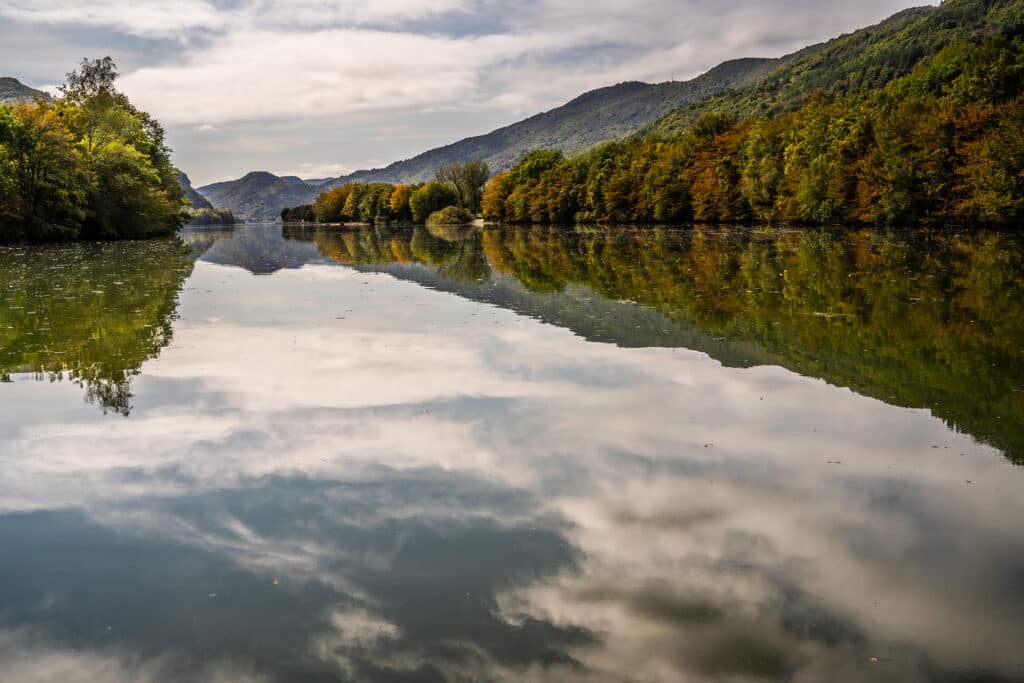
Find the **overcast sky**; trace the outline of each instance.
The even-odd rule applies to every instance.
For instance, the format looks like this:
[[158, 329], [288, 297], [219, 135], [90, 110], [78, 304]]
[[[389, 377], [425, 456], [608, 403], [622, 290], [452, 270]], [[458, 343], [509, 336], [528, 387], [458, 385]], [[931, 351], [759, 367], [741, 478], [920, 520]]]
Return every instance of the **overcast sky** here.
[[335, 176], [353, 169], [382, 165], [467, 136], [480, 134], [561, 104], [587, 90], [627, 80], [659, 81], [690, 78], [725, 60], [745, 56], [776, 56], [878, 21], [900, 9], [927, 3], [902, 0], [533, 0], [361, 0], [0, 0], [0, 76], [10, 74], [35, 87], [55, 86], [82, 57], [114, 56], [123, 74], [121, 90], [167, 125], [176, 163], [198, 184], [237, 177], [253, 169], [311, 177]]

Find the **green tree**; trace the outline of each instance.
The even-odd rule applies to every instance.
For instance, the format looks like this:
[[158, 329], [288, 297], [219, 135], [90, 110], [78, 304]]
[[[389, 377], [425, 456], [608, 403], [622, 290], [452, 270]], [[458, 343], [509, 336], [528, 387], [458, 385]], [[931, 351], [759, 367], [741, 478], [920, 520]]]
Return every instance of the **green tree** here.
[[0, 203], [0, 241], [19, 241], [27, 239], [72, 239], [78, 236], [86, 211], [87, 176], [74, 146], [74, 137], [50, 105], [39, 103], [0, 108], [0, 185], [4, 190]]
[[413, 192], [410, 198], [410, 206], [413, 222], [422, 223], [434, 212], [458, 204], [458, 196], [456, 190], [451, 186], [438, 181], [432, 181]]
[[474, 160], [466, 162], [453, 162], [439, 169], [436, 174], [437, 180], [450, 185], [455, 189], [458, 196], [458, 206], [476, 214], [479, 210], [484, 188], [490, 175], [490, 170], [485, 162], [478, 160]]

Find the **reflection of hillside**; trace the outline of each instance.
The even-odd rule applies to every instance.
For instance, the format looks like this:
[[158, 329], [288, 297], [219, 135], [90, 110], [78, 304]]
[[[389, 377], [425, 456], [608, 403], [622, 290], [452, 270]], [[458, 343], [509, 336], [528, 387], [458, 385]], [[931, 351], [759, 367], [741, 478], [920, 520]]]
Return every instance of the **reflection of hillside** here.
[[837, 235], [802, 231], [588, 229], [584, 231], [533, 228], [475, 231], [459, 242], [443, 239], [423, 230], [366, 229], [341, 231], [307, 230], [287, 237], [315, 241], [320, 253], [340, 263], [387, 272], [472, 299], [491, 303], [568, 328], [589, 339], [627, 346], [685, 347], [705, 352], [727, 365], [777, 364], [897, 405], [928, 409], [951, 424], [1005, 451], [1011, 459], [1024, 463], [1024, 270], [1016, 261], [1021, 240], [1003, 235], [946, 236], [864, 232]]
[[272, 226], [248, 225], [236, 227], [231, 231], [202, 229], [188, 229], [183, 234], [184, 239], [195, 246], [202, 261], [221, 265], [236, 266], [258, 275], [271, 274], [280, 270], [299, 268], [309, 263], [323, 263], [323, 259], [312, 245], [283, 239], [280, 230]]
[[192, 269], [187, 250], [178, 240], [156, 240], [152, 241], [0, 250], [0, 378], [9, 379], [15, 374], [34, 374], [37, 378], [52, 380], [67, 377], [85, 388], [89, 401], [124, 414], [130, 413], [130, 382], [145, 361], [156, 356], [170, 341], [178, 293]]
[[1024, 359], [1024, 271], [1016, 260], [1021, 250], [1020, 239], [1000, 235], [936, 236], [867, 232], [843, 235], [798, 231], [589, 231], [584, 233], [525, 230], [485, 233], [484, 241], [491, 263], [541, 290], [561, 287], [570, 282], [585, 283], [607, 298], [634, 300], [662, 311], [674, 319], [689, 321], [713, 335], [751, 344], [777, 364], [897, 405], [927, 409], [957, 427], [1002, 449], [1014, 460], [1024, 461]]
[[181, 237], [191, 249], [190, 257], [192, 261], [201, 260], [206, 253], [214, 244], [231, 238], [234, 232], [234, 226], [206, 226], [185, 226], [181, 233]]

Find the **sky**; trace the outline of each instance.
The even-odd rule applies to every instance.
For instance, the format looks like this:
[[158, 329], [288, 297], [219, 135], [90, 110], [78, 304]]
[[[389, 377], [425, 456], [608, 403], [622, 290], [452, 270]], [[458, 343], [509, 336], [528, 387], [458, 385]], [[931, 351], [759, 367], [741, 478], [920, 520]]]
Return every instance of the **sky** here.
[[689, 79], [730, 58], [775, 57], [875, 22], [922, 1], [889, 0], [607, 0], [363, 0], [0, 0], [0, 76], [11, 75], [33, 86], [52, 90], [83, 57], [113, 56], [122, 74], [119, 87], [138, 105], [165, 123], [175, 162], [197, 185], [235, 178], [255, 169], [310, 178], [337, 176], [353, 170], [380, 166], [471, 135], [478, 135], [560, 105], [588, 90], [629, 80], [653, 82]]

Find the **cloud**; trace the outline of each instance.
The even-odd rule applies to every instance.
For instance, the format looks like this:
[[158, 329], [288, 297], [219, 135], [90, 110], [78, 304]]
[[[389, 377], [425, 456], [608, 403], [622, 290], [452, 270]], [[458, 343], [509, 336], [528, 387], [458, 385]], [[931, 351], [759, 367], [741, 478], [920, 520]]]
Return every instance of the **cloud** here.
[[29, 3], [19, 1], [0, 3], [0, 16], [10, 20], [38, 24], [69, 24], [79, 26], [96, 26], [105, 27], [131, 35], [151, 37], [184, 36], [190, 31], [197, 29], [221, 30], [227, 26], [229, 16], [206, 0], [178, 0], [174, 2], [163, 2], [159, 0], [102, 0], [98, 2], [76, 3], [48, 0], [33, 0]]
[[191, 57], [183, 64], [141, 69], [124, 77], [122, 84], [124, 91], [167, 123], [223, 123], [233, 121], [321, 117], [371, 109], [411, 109], [455, 102], [481, 91], [481, 69], [487, 65], [515, 59], [523, 54], [558, 47], [564, 40], [552, 35], [539, 35], [527, 40], [509, 36], [451, 39], [434, 36], [352, 29], [337, 29], [310, 33], [257, 31], [233, 33]]

